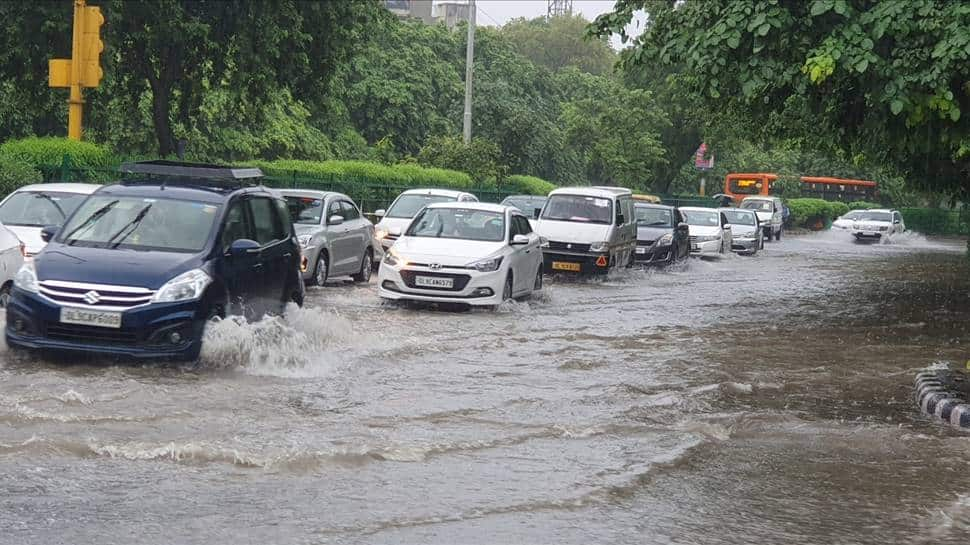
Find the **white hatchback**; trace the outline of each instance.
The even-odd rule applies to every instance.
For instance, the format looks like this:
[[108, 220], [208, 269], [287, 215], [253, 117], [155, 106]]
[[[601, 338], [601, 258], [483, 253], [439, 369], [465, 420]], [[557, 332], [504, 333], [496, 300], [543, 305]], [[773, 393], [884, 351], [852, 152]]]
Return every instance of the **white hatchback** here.
[[379, 269], [379, 295], [382, 299], [465, 304], [477, 306], [495, 306], [506, 300], [529, 295], [542, 287], [542, 254], [540, 237], [532, 231], [527, 217], [514, 207], [472, 202], [450, 202], [429, 205], [418, 214], [408, 228], [388, 251]]
[[18, 189], [5, 198], [0, 204], [0, 222], [12, 231], [26, 247], [26, 256], [31, 257], [40, 252], [46, 244], [41, 237], [41, 231], [44, 227], [61, 225], [86, 198], [102, 186], [94, 184], [74, 183], [46, 183], [25, 186]]

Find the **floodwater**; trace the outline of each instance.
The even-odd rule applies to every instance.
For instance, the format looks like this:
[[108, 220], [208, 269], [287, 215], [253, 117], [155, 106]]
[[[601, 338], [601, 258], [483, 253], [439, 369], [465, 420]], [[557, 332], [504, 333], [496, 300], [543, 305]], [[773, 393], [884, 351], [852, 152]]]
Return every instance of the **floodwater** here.
[[382, 307], [371, 286], [336, 283], [310, 292], [307, 307], [280, 319], [246, 325], [227, 320], [212, 330], [201, 366], [193, 369], [46, 362], [9, 352], [0, 353], [0, 544], [329, 543], [505, 544], [967, 543], [970, 538], [970, 436], [920, 415], [912, 398], [914, 373], [928, 365], [961, 364], [970, 358], [970, 277], [963, 242], [908, 236], [891, 245], [859, 246], [830, 233], [786, 238], [756, 257], [695, 260], [677, 270], [621, 273], [601, 281], [548, 281], [542, 296], [493, 311], [458, 312]]

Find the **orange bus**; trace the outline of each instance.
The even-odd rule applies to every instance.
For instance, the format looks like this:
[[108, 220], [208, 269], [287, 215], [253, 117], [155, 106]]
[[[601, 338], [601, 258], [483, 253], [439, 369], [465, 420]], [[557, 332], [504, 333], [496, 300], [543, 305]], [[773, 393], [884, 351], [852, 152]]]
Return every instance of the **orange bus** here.
[[[878, 196], [878, 184], [873, 181], [845, 179], [825, 177], [801, 176], [802, 192], [804, 196], [836, 201], [850, 202], [855, 201], [875, 201]], [[772, 173], [732, 173], [725, 176], [724, 193], [739, 202], [748, 196], [758, 195], [766, 196], [775, 194], [774, 186], [779, 176]]]

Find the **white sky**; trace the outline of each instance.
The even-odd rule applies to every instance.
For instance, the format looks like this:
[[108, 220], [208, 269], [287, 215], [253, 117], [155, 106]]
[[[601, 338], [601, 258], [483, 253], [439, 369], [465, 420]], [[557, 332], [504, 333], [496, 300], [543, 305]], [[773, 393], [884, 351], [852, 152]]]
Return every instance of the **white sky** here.
[[[476, 0], [477, 12], [476, 24], [482, 26], [500, 26], [512, 19], [522, 17], [529, 19], [546, 15], [547, 11], [547, 0]], [[612, 10], [614, 0], [573, 0], [573, 11], [582, 15], [590, 20], [601, 14]], [[633, 37], [639, 34], [637, 27], [638, 21], [636, 18], [628, 29], [628, 33]], [[619, 40], [614, 38], [614, 47], [620, 47]]]

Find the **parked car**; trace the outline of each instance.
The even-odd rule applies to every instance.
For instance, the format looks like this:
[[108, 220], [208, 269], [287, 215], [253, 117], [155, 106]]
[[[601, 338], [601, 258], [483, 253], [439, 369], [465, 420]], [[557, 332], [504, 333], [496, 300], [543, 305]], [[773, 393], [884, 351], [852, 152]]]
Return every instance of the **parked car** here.
[[905, 225], [901, 214], [898, 210], [880, 209], [865, 210], [854, 220], [850, 231], [857, 241], [868, 241], [872, 242], [891, 239], [892, 237], [905, 231]]
[[856, 221], [863, 215], [864, 210], [852, 210], [835, 219], [832, 224], [832, 229], [843, 230], [851, 230]]
[[25, 246], [13, 231], [0, 224], [0, 307], [6, 307], [9, 301], [13, 286], [13, 279], [25, 261]]
[[756, 213], [762, 226], [765, 238], [770, 241], [773, 236], [776, 241], [781, 241], [783, 227], [786, 217], [786, 208], [779, 197], [756, 196], [744, 198], [740, 205], [741, 209], [751, 210]]
[[637, 244], [635, 254], [635, 261], [640, 264], [668, 264], [688, 257], [690, 252], [689, 227], [684, 221], [680, 211], [675, 207], [658, 204], [649, 204], [635, 201], [634, 207], [637, 224]]
[[504, 206], [512, 206], [519, 210], [531, 220], [537, 218], [541, 212], [541, 210], [548, 198], [547, 196], [525, 195], [514, 195], [505, 198], [500, 204]]
[[430, 204], [444, 202], [478, 202], [477, 197], [470, 193], [452, 190], [434, 189], [411, 189], [403, 192], [395, 199], [387, 210], [381, 209], [375, 211], [375, 216], [381, 218], [376, 225], [376, 237], [385, 253], [407, 228], [414, 217], [421, 209]]
[[727, 253], [732, 247], [732, 228], [725, 215], [719, 209], [700, 207], [683, 207], [679, 209], [686, 221], [689, 226], [689, 233], [692, 254], [703, 255], [718, 255]]
[[234, 312], [255, 318], [266, 312], [281, 312], [290, 300], [302, 305], [304, 289], [300, 273], [300, 247], [284, 200], [268, 188], [248, 185], [263, 176], [259, 170], [161, 161], [124, 164], [122, 170], [142, 178], [100, 188], [79, 206], [60, 229], [45, 228], [42, 234], [49, 245], [18, 271], [7, 310], [6, 335], [8, 347], [90, 353], [138, 358], [195, 359], [201, 350], [204, 328], [210, 319]]
[[422, 210], [386, 255], [379, 269], [379, 296], [384, 299], [494, 306], [506, 300], [528, 295], [542, 287], [542, 254], [539, 236], [531, 230], [527, 217], [514, 207], [474, 202], [432, 203]]
[[61, 226], [66, 219], [87, 197], [102, 186], [94, 184], [70, 183], [48, 183], [23, 186], [6, 197], [0, 204], [0, 222], [12, 231], [25, 245], [26, 256], [30, 258], [40, 252], [46, 244], [41, 238], [41, 230], [48, 226]]
[[311, 190], [286, 190], [279, 191], [286, 201], [290, 217], [302, 248], [301, 270], [304, 280], [312, 284], [323, 286], [329, 277], [349, 275], [357, 282], [369, 282], [375, 257], [378, 253], [374, 225], [362, 215], [358, 206], [345, 194]]
[[631, 191], [625, 188], [595, 187], [562, 188], [552, 191], [536, 225], [536, 232], [547, 241], [543, 248], [544, 268], [546, 273], [560, 272], [586, 274], [601, 274], [609, 272], [617, 267], [633, 265], [636, 245], [637, 227]]
[[764, 247], [763, 230], [755, 211], [729, 207], [720, 209], [730, 224], [732, 237], [731, 250], [741, 254], [754, 255]]

